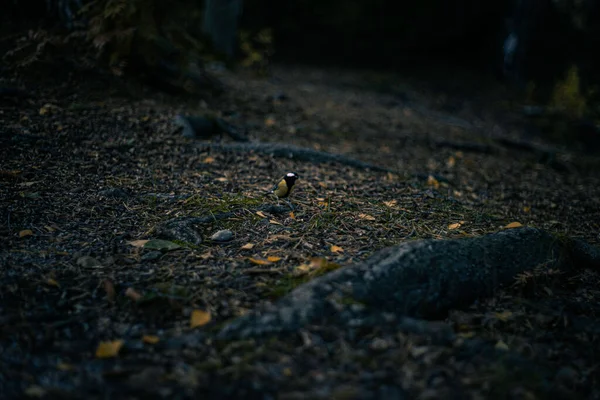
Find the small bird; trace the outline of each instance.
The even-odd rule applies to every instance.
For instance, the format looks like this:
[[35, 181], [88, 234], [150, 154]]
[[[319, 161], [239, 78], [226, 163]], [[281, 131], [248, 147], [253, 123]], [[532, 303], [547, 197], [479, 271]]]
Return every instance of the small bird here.
[[299, 177], [296, 173], [290, 172], [285, 175], [271, 190], [272, 191], [268, 192], [273, 194], [279, 199], [284, 199], [288, 204], [293, 211], [293, 207], [287, 198], [288, 198], [296, 181]]

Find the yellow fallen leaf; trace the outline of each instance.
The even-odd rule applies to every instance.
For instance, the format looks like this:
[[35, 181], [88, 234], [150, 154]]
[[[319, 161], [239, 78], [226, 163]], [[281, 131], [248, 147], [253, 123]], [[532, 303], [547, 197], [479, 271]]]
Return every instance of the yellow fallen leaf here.
[[370, 215], [364, 213], [360, 213], [359, 216], [360, 219], [366, 219], [364, 220], [374, 221], [376, 218]]
[[528, 213], [531, 211], [531, 207], [529, 206], [524, 206], [523, 208], [523, 212]]
[[507, 321], [512, 316], [512, 312], [510, 311], [504, 311], [500, 313], [495, 313], [495, 317], [498, 319], [502, 321]]
[[330, 251], [334, 253], [339, 253], [344, 252], [344, 249], [341, 247], [336, 245], [332, 245], [330, 248]]
[[503, 350], [509, 350], [509, 347], [504, 341], [500, 340], [496, 343], [495, 347], [496, 349]]
[[190, 327], [193, 328], [199, 327], [208, 324], [211, 320], [211, 316], [210, 312], [205, 311], [197, 309], [193, 310], [190, 319]]
[[435, 187], [433, 188], [438, 189], [440, 186], [440, 184], [438, 180], [436, 179], [431, 175], [429, 175], [427, 180], [427, 184], [430, 186]]
[[509, 229], [512, 228], [516, 228], [524, 226], [521, 223], [517, 222], [512, 222], [508, 224], [503, 228]]
[[270, 220], [268, 221], [272, 224], [278, 225], [282, 225], [281, 223], [275, 220]]
[[274, 118], [270, 117], [269, 117], [265, 119], [265, 122], [264, 122], [267, 127], [270, 127], [276, 124], [276, 120]]
[[456, 160], [453, 156], [450, 156], [448, 159], [446, 164], [448, 168], [453, 168], [455, 166]]
[[312, 258], [309, 262], [296, 267], [292, 273], [295, 276], [300, 276], [307, 275], [312, 277], [321, 275], [334, 270], [340, 268], [339, 264], [331, 262], [324, 258]]
[[59, 362], [56, 367], [58, 370], [63, 371], [71, 371], [75, 369], [75, 367], [71, 364], [65, 363], [63, 362]]
[[24, 237], [31, 236], [33, 235], [33, 231], [28, 229], [24, 230], [21, 230], [19, 233], [19, 237]]
[[255, 245], [252, 243], [247, 243], [240, 248], [243, 250], [248, 250], [252, 249]]
[[388, 207], [393, 207], [397, 205], [397, 200], [391, 200], [389, 201], [384, 201], [384, 204]]
[[100, 342], [96, 350], [95, 356], [98, 358], [112, 358], [117, 356], [124, 343], [124, 340], [117, 340], [113, 341], [106, 341]]
[[327, 188], [327, 183], [323, 182], [324, 181], [320, 181], [318, 182], [319, 186], [321, 186], [323, 188]]
[[256, 213], [259, 217], [263, 218], [267, 218], [267, 217], [263, 212], [259, 211], [256, 212]]
[[451, 230], [453, 230], [458, 228], [463, 224], [459, 223], [455, 223], [448, 225], [448, 229]]
[[45, 396], [47, 392], [43, 387], [37, 385], [33, 385], [31, 386], [30, 386], [24, 390], [24, 394], [28, 397], [34, 397], [41, 398]]
[[127, 243], [135, 247], [140, 247], [140, 248], [144, 246], [149, 240], [134, 240], [136, 241], [131, 241]]
[[289, 213], [289, 217], [294, 220], [296, 219], [294, 212], [293, 211]]
[[142, 336], [142, 340], [144, 343], [151, 344], [155, 344], [159, 342], [159, 337], [154, 335], [144, 335]]
[[255, 258], [249, 257], [248, 259], [252, 264], [259, 265], [267, 265], [271, 264], [271, 262], [267, 260]]
[[269, 262], [277, 262], [281, 260], [281, 257], [275, 256], [268, 256], [267, 259]]
[[60, 288], [60, 284], [54, 279], [53, 278], [49, 278], [46, 280], [46, 284]]
[[49, 232], [54, 232], [56, 229], [50, 226], [47, 225], [43, 227]]
[[213, 157], [209, 156], [205, 158], [204, 157], [203, 163], [210, 164], [215, 162], [215, 159]]
[[215, 180], [221, 182], [226, 182], [229, 180], [225, 177], [218, 177], [220, 178], [216, 178]]

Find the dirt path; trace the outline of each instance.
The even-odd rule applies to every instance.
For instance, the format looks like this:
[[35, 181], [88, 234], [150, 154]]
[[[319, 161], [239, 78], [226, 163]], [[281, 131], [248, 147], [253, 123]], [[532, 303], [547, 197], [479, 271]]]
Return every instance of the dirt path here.
[[[312, 277], [366, 257], [381, 248], [416, 238], [451, 238], [495, 232], [513, 221], [600, 244], [600, 171], [597, 158], [541, 141], [521, 129], [518, 117], [501, 107], [505, 92], [482, 80], [467, 91], [459, 85], [461, 77], [433, 82], [381, 73], [280, 67], [266, 80], [230, 75], [221, 77], [231, 89], [221, 99], [184, 100], [98, 76], [23, 82], [30, 90], [28, 98], [0, 98], [0, 274], [0, 392], [4, 397], [93, 398], [320, 398], [351, 399], [547, 397], [599, 397], [600, 275], [589, 272], [570, 277], [535, 273], [515, 279], [515, 286], [451, 315], [431, 332], [396, 324], [392, 315], [381, 313], [372, 323], [351, 328], [312, 325], [292, 336], [236, 341], [216, 341], [213, 334], [230, 319], [266, 305]], [[370, 172], [332, 164], [312, 164], [260, 155], [202, 151], [174, 130], [173, 117], [179, 113], [216, 115], [248, 129], [253, 140], [280, 142], [338, 153], [397, 170], [399, 174]], [[230, 211], [230, 216], [198, 227], [205, 241], [198, 245], [177, 241], [175, 249], [141, 247], [140, 240], [155, 239], [157, 225], [178, 217], [204, 217]], [[276, 202], [263, 194], [288, 170], [300, 175], [293, 197], [294, 213], [256, 212], [258, 206]], [[537, 146], [558, 148], [551, 158], [503, 146], [497, 139], [532, 140]], [[218, 230], [231, 230], [234, 238], [222, 243], [209, 240]]]

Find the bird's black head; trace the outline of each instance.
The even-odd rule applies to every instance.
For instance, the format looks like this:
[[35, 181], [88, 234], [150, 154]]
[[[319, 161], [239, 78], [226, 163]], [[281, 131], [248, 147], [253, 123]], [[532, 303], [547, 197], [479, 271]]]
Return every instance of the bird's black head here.
[[290, 188], [294, 185], [295, 181], [299, 178], [297, 174], [293, 172], [289, 172], [291, 173], [287, 173], [284, 177], [284, 181], [285, 180], [288, 187]]

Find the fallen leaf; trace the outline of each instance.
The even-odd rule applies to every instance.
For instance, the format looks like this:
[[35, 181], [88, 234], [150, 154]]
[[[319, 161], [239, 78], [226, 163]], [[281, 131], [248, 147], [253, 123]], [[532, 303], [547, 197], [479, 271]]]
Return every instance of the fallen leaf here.
[[106, 293], [107, 300], [112, 303], [115, 300], [116, 296], [116, 292], [114, 286], [114, 284], [108, 279], [104, 279], [103, 284], [104, 289]]
[[523, 208], [523, 212], [528, 213], [531, 211], [531, 207], [529, 206], [524, 206]]
[[309, 262], [301, 265], [295, 268], [292, 275], [296, 276], [300, 276], [307, 275], [311, 277], [315, 277], [340, 268], [339, 264], [330, 262], [324, 258], [312, 258]]
[[149, 242], [149, 240], [133, 240], [135, 241], [126, 242], [130, 245], [136, 247], [144, 247], [145, 244]]
[[256, 212], [256, 213], [259, 217], [264, 218], [268, 218], [263, 212], [259, 211]]
[[51, 278], [47, 278], [46, 280], [46, 284], [60, 288], [60, 285], [55, 279]]
[[44, 397], [47, 392], [43, 387], [37, 385], [33, 385], [31, 386], [30, 386], [24, 390], [24, 394], [29, 397], [35, 397], [40, 398]]
[[50, 226], [46, 225], [44, 227], [49, 233], [50, 231], [50, 233], [55, 231], [56, 229]]
[[512, 228], [516, 228], [524, 226], [521, 223], [517, 222], [512, 222], [508, 224], [503, 228], [509, 229]]
[[267, 260], [249, 257], [248, 259], [252, 264], [259, 265], [267, 265], [271, 264], [271, 262]]
[[205, 158], [202, 162], [208, 164], [214, 163], [215, 161], [215, 159], [213, 157], [209, 156]]
[[71, 364], [65, 363], [63, 362], [59, 362], [56, 367], [57, 367], [58, 370], [63, 371], [72, 371], [76, 368]]
[[509, 350], [509, 347], [504, 341], [500, 340], [496, 343], [495, 347], [496, 349], [503, 350]]
[[33, 181], [31, 182], [27, 182], [21, 183], [17, 186], [22, 187], [28, 187], [32, 186], [37, 183], [39, 182], [37, 181]]
[[223, 177], [218, 177], [220, 178], [216, 178], [215, 180], [221, 182], [227, 182], [228, 180], [227, 178]]
[[276, 256], [268, 256], [267, 259], [269, 262], [277, 262], [281, 260], [283, 258]]
[[495, 317], [500, 320], [505, 322], [514, 314], [510, 311], [504, 311], [500, 313], [495, 313]]
[[427, 180], [427, 184], [430, 186], [435, 187], [433, 188], [438, 189], [440, 186], [440, 184], [438, 180], [436, 179], [431, 175], [429, 175]]
[[124, 343], [124, 340], [117, 340], [113, 341], [106, 341], [100, 342], [96, 350], [95, 354], [96, 358], [112, 358], [117, 356]]
[[39, 109], [39, 115], [43, 115], [42, 116], [50, 113], [54, 111], [59, 111], [62, 109], [61, 108], [55, 105], [47, 103]]
[[319, 186], [321, 186], [323, 188], [327, 188], [327, 183], [323, 182], [324, 181], [320, 181], [318, 182]]
[[456, 160], [453, 156], [450, 156], [448, 159], [446, 164], [448, 168], [453, 168], [455, 166]]
[[244, 245], [240, 248], [243, 250], [249, 250], [253, 248], [256, 245], [252, 243], [248, 243]]
[[362, 213], [357, 216], [361, 219], [372, 221], [376, 220], [376, 218], [370, 215], [363, 213]]
[[457, 228], [461, 227], [462, 224], [460, 223], [454, 223], [449, 225], [448, 224], [448, 229], [451, 230], [457, 229]]
[[21, 230], [19, 233], [19, 237], [23, 238], [24, 237], [31, 236], [33, 235], [33, 231], [28, 229], [24, 230]]
[[264, 122], [267, 127], [270, 127], [276, 124], [276, 120], [274, 118], [270, 117], [269, 117], [265, 119], [265, 122]]
[[333, 245], [330, 247], [330, 251], [334, 253], [339, 253], [344, 252], [343, 248], [339, 246], [335, 245]]
[[142, 340], [144, 343], [151, 344], [155, 344], [159, 342], [159, 337], [154, 335], [144, 335], [142, 336]]
[[210, 312], [205, 311], [196, 309], [198, 310], [193, 310], [190, 319], [190, 327], [193, 328], [199, 327], [205, 325], [210, 322], [211, 318], [211, 316]]
[[154, 239], [150, 240], [145, 244], [143, 246], [144, 249], [149, 249], [163, 251], [168, 251], [172, 250], [179, 249], [181, 246], [173, 242], [165, 240], [159, 239]]
[[294, 220], [296, 219], [294, 212], [293, 211], [289, 213], [289, 217]]
[[272, 224], [278, 225], [282, 225], [281, 223], [275, 220], [270, 220], [268, 221]]
[[388, 207], [393, 207], [397, 205], [397, 200], [391, 200], [389, 201], [384, 201], [384, 204]]
[[140, 300], [143, 296], [140, 294], [134, 289], [130, 287], [125, 291], [125, 296], [136, 302]]

